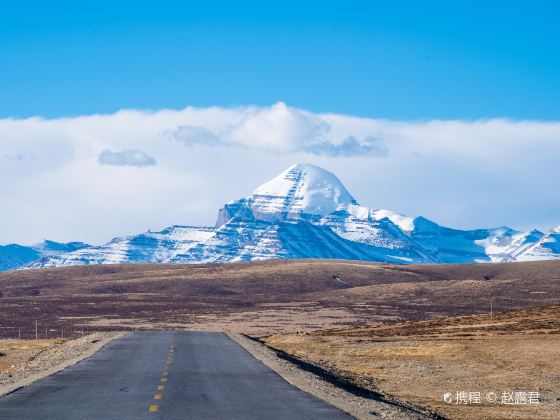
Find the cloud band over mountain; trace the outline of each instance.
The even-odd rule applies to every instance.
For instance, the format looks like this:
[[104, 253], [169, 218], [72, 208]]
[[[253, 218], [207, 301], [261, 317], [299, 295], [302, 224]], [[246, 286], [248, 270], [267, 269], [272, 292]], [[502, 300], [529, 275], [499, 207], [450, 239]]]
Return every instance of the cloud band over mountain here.
[[346, 137], [338, 138], [334, 135], [331, 124], [326, 118], [301, 110], [290, 108], [283, 103], [278, 103], [270, 107], [246, 109], [237, 121], [213, 132], [207, 127], [188, 125], [180, 125], [171, 133], [171, 137], [189, 146], [201, 145], [212, 146], [234, 147], [286, 154], [290, 153], [303, 152], [314, 155], [339, 156], [351, 157], [356, 156], [386, 156], [388, 151], [383, 139], [376, 135], [369, 134], [359, 135], [350, 130]]
[[[545, 230], [560, 222], [560, 197], [553, 186], [560, 177], [560, 123], [555, 121], [516, 121], [501, 119], [466, 121], [394, 121], [306, 111], [278, 103], [271, 106], [188, 108], [181, 110], [140, 111], [125, 110], [112, 114], [52, 119], [36, 118], [0, 120], [0, 176], [5, 180], [0, 187], [3, 203], [3, 221], [0, 225], [0, 243], [30, 243], [47, 237], [62, 241], [78, 238], [94, 243], [103, 242], [113, 235], [131, 233], [187, 221], [202, 225], [213, 223], [216, 209], [225, 201], [242, 195], [254, 182], [255, 174], [264, 179], [295, 162], [307, 161], [332, 170], [370, 207], [394, 208], [411, 215], [423, 214], [447, 225], [467, 228], [505, 223], [519, 229], [538, 227]], [[104, 220], [101, 225], [83, 221]], [[140, 172], [134, 166], [145, 166]]]

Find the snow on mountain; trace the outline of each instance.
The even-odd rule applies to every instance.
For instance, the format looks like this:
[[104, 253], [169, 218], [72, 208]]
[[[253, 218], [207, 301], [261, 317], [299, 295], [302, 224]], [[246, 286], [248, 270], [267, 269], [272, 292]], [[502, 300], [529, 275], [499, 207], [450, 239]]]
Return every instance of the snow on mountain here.
[[522, 232], [505, 227], [493, 229], [458, 230], [445, 227], [423, 217], [410, 217], [384, 209], [372, 209], [359, 205], [335, 175], [314, 165], [298, 164], [289, 168], [276, 177], [257, 188], [251, 195], [228, 203], [220, 210], [215, 227], [172, 226], [161, 231], [115, 238], [105, 245], [93, 246], [77, 242], [64, 244], [48, 241], [29, 247], [14, 245], [0, 247], [0, 269], [55, 267], [73, 265], [147, 262], [193, 263], [215, 263], [282, 258], [324, 258], [353, 259], [397, 263], [462, 263], [512, 261], [560, 258], [560, 226], [547, 234], [538, 231]]
[[486, 238], [476, 241], [480, 245], [482, 246], [492, 262], [504, 262], [517, 260], [519, 255], [523, 253], [534, 244], [538, 242], [545, 234], [537, 230], [533, 230], [528, 232], [522, 232], [513, 230], [507, 227], [487, 230], [488, 233]]
[[436, 262], [416, 244], [412, 238], [388, 217], [378, 218], [379, 214], [371, 211], [366, 215], [365, 212], [357, 212], [352, 207], [348, 210], [341, 210], [331, 213], [320, 220], [321, 224], [330, 228], [338, 235], [350, 241], [368, 245], [377, 248], [377, 252], [384, 256], [380, 261], [394, 259], [404, 263], [419, 263]]
[[96, 264], [113, 264], [139, 262], [161, 262], [170, 260], [183, 253], [192, 247], [214, 235], [214, 230], [210, 228], [203, 228], [183, 226], [173, 226], [158, 232], [148, 232], [138, 235], [115, 238], [105, 245], [99, 246], [89, 246], [69, 252], [46, 256], [30, 264], [30, 268], [36, 268]]
[[516, 258], [519, 261], [541, 260], [556, 259], [560, 259], [560, 225], [545, 235], [543, 235], [536, 241], [532, 242], [532, 244], [521, 251]]
[[428, 252], [435, 261], [442, 263], [502, 262], [515, 261], [518, 250], [524, 248], [533, 241], [537, 240], [542, 233], [538, 231], [532, 231], [527, 233], [516, 231], [507, 227], [493, 229], [459, 230], [443, 227], [434, 222], [422, 217], [417, 217], [414, 221], [414, 228], [409, 235], [423, 248]]
[[232, 218], [225, 224], [216, 229], [215, 234], [211, 239], [197, 245], [181, 255], [176, 255], [170, 262], [194, 263], [199, 262], [231, 262], [257, 260], [276, 258], [328, 258], [385, 261], [397, 262], [398, 261], [386, 256], [375, 247], [350, 241], [339, 236], [329, 228], [311, 223], [305, 220], [299, 220], [291, 222], [272, 222], [252, 219]]
[[314, 218], [327, 215], [338, 209], [358, 204], [335, 175], [317, 166], [306, 164], [298, 164], [289, 168], [276, 177], [257, 188], [252, 195], [244, 199], [228, 203], [220, 213], [217, 224], [220, 225], [241, 211], [249, 209], [256, 220], [273, 221], [283, 221], [297, 219], [305, 217]]
[[380, 220], [384, 218], [387, 218], [396, 225], [404, 232], [409, 233], [414, 230], [414, 217], [407, 216], [394, 212], [387, 210], [379, 209], [371, 212], [371, 217], [376, 220]]
[[30, 246], [36, 251], [43, 256], [50, 256], [73, 251], [88, 247], [91, 245], [81, 242], [77, 242], [61, 243], [48, 240]]
[[80, 242], [60, 243], [46, 240], [40, 243], [29, 246], [25, 246], [14, 244], [0, 246], [0, 271], [19, 268], [45, 257], [53, 256], [59, 254], [73, 251], [82, 248], [91, 246]]

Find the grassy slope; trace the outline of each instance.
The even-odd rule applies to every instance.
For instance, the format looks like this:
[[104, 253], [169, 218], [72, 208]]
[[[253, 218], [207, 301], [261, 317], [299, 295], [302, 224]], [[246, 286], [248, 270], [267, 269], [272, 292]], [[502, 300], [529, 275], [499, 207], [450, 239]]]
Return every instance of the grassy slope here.
[[[546, 304], [560, 304], [560, 262], [540, 262], [505, 264], [399, 266], [353, 261], [314, 260], [285, 260], [248, 263], [213, 265], [127, 265], [76, 267], [42, 270], [29, 270], [0, 273], [0, 324], [6, 332], [21, 327], [23, 334], [32, 334], [35, 318], [43, 325], [70, 330], [78, 323], [94, 328], [114, 326], [157, 328], [172, 327], [224, 330], [229, 329], [262, 333], [435, 318], [448, 315], [464, 315], [489, 311], [491, 301], [495, 310], [526, 308]], [[337, 276], [348, 284], [337, 281], [332, 276]]]

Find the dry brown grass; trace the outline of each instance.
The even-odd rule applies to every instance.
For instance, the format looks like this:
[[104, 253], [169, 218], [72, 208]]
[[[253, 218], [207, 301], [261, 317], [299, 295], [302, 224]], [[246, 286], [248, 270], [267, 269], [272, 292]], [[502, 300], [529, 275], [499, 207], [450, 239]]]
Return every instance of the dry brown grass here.
[[[435, 319], [442, 316], [475, 314], [489, 310], [491, 300], [496, 311], [560, 303], [560, 262], [537, 262], [504, 264], [400, 266], [354, 261], [328, 260], [278, 260], [259, 262], [215, 265], [120, 265], [88, 266], [41, 270], [29, 270], [0, 273], [0, 337], [17, 336], [17, 327], [25, 337], [34, 337], [34, 321], [39, 320], [40, 332], [46, 326], [57, 330], [54, 334], [60, 334], [62, 327], [69, 333], [81, 329], [81, 324], [85, 324], [85, 329], [114, 328], [174, 328], [241, 331], [255, 334], [400, 322], [410, 320]], [[351, 285], [341, 284], [332, 277], [336, 276]]]
[[[415, 322], [386, 326], [353, 329], [316, 331], [310, 334], [273, 335], [265, 340], [269, 345], [316, 364], [365, 387], [372, 388], [406, 401], [437, 410], [448, 417], [464, 419], [533, 418], [560, 418], [560, 305], [550, 307], [536, 308], [499, 314], [491, 320], [488, 315], [445, 318], [439, 320]], [[468, 391], [481, 392], [483, 399], [487, 392], [493, 391], [500, 395], [505, 391], [534, 391], [540, 391], [542, 404], [535, 406], [512, 406], [499, 404], [463, 405], [447, 404], [443, 402], [443, 394], [447, 392]]]
[[0, 374], [8, 374], [16, 369], [20, 365], [31, 358], [35, 356], [40, 352], [51, 348], [64, 342], [63, 340], [57, 340], [42, 339], [38, 340], [0, 340], [0, 368]]

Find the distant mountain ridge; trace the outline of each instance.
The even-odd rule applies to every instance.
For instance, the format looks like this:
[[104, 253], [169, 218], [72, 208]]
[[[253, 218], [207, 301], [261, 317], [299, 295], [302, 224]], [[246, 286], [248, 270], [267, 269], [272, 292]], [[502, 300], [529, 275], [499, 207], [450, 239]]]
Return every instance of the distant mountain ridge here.
[[31, 246], [24, 246], [15, 244], [11, 244], [4, 246], [0, 246], [0, 271], [2, 271], [19, 268], [44, 258], [92, 246], [81, 242], [60, 243], [52, 241], [46, 240], [42, 242]]
[[216, 263], [279, 258], [326, 258], [351, 259], [398, 263], [462, 263], [519, 261], [546, 259], [560, 259], [560, 227], [545, 233], [535, 230], [523, 232], [504, 227], [492, 229], [458, 230], [444, 227], [421, 216], [413, 218], [387, 210], [371, 209], [360, 205], [334, 174], [314, 165], [298, 164], [289, 168], [273, 179], [260, 186], [250, 196], [227, 203], [220, 209], [215, 227], [172, 226], [161, 231], [116, 238], [103, 246], [92, 246], [79, 242], [64, 244], [48, 241], [29, 247], [10, 245], [0, 247], [0, 270], [94, 264], [154, 262], [189, 263]]

